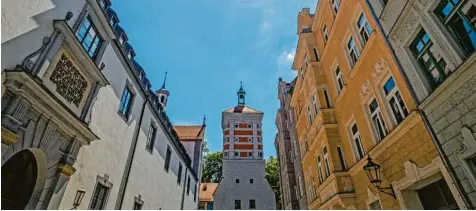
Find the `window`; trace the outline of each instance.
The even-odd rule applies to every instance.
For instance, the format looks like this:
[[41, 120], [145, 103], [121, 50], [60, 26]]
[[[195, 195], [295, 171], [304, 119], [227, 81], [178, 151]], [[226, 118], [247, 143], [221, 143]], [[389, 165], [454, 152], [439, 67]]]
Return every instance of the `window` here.
[[144, 204], [141, 204], [136, 201], [135, 200], [133, 210], [142, 210], [142, 205]]
[[308, 60], [307, 55], [305, 55], [304, 60], [305, 71], [306, 69], [307, 71], [308, 65]]
[[446, 78], [450, 71], [447, 67], [447, 65], [441, 54], [440, 50], [435, 46], [427, 33], [422, 29], [410, 46], [410, 48], [413, 53], [430, 84], [434, 88], [441, 84]]
[[353, 142], [352, 145], [353, 145], [355, 150], [354, 151], [357, 161], [358, 161], [364, 157], [365, 153], [362, 143], [360, 134], [357, 126], [356, 123], [354, 123], [351, 128], [352, 138]]
[[170, 147], [168, 146], [167, 145], [166, 157], [164, 169], [168, 172], [170, 164], [171, 158], [171, 154], [172, 152]]
[[248, 157], [252, 157], [252, 152], [248, 152]]
[[207, 206], [207, 210], [213, 210], [213, 202], [208, 202]]
[[418, 195], [419, 199], [424, 210], [449, 210], [458, 209], [458, 206], [449, 188], [444, 179], [441, 179], [420, 189], [416, 191]]
[[93, 194], [91, 203], [89, 209], [92, 210], [101, 210], [105, 209], [107, 197], [109, 192], [109, 188], [102, 184], [98, 183], [97, 184]]
[[205, 210], [205, 203], [203, 202], [199, 202], [199, 206], [198, 210]]
[[183, 167], [180, 161], [179, 164], [177, 179], [177, 183], [180, 185], [181, 184], [181, 180]]
[[304, 79], [304, 71], [302, 66], [300, 69], [301, 78]]
[[312, 113], [310, 105], [307, 106], [307, 111], [308, 119], [309, 127], [312, 123]]
[[234, 156], [236, 157], [240, 154], [238, 152], [234, 152]]
[[132, 58], [132, 51], [129, 51], [127, 55], [128, 59], [131, 60]]
[[254, 199], [250, 199], [249, 202], [249, 209], [256, 209], [256, 203]]
[[453, 0], [441, 0], [439, 5], [435, 11], [436, 14], [444, 25], [454, 38], [455, 40], [463, 50], [467, 56], [471, 55], [476, 49], [476, 30], [475, 26], [476, 20], [476, 8], [471, 1]]
[[187, 178], [187, 195], [189, 195], [190, 189], [190, 181], [191, 179], [189, 175]]
[[253, 126], [250, 124], [248, 124], [247, 127], [250, 128]]
[[324, 25], [322, 30], [324, 42], [326, 44], [328, 40], [328, 30], [326, 26], [327, 25]]
[[323, 151], [323, 155], [326, 169], [327, 176], [330, 176], [331, 172], [329, 162], [327, 151], [326, 147], [325, 147], [321, 150]]
[[224, 156], [227, 157], [228, 157], [228, 152], [224, 152]]
[[352, 36], [349, 41], [347, 46], [350, 60], [351, 60], [351, 66], [353, 67], [356, 63], [360, 56], [360, 54], [355, 42]]
[[128, 117], [130, 112], [130, 108], [132, 104], [134, 95], [132, 93], [130, 89], [126, 86], [123, 92], [123, 93], [120, 104], [119, 111], [124, 117]]
[[340, 4], [340, 0], [331, 0], [332, 9], [336, 15], [339, 9]]
[[248, 142], [252, 142], [252, 138], [248, 138]]
[[359, 28], [359, 33], [363, 42], [363, 44], [364, 46], [367, 42], [369, 38], [371, 33], [372, 33], [372, 29], [367, 21], [367, 20], [363, 13], [362, 13], [359, 18], [357, 24], [358, 30]]
[[102, 40], [93, 24], [89, 17], [87, 17], [82, 24], [76, 35], [78, 40], [79, 40], [85, 50], [91, 58], [94, 58], [102, 42]]
[[373, 126], [376, 133], [377, 142], [381, 141], [387, 134], [385, 123], [380, 112], [378, 103], [377, 103], [376, 99], [373, 99], [369, 106], [370, 113]]
[[314, 115], [317, 115], [319, 110], [318, 104], [317, 101], [317, 93], [314, 93], [312, 101], [313, 101], [314, 111]]
[[107, 6], [107, 2], [106, 4], [105, 0], [98, 0], [99, 4], [101, 7], [101, 8], [105, 10]]
[[194, 185], [193, 197], [194, 203], [196, 200], [196, 195], [197, 187], [198, 186]]
[[300, 196], [304, 196], [303, 195], [304, 192], [300, 190], [304, 190], [304, 189], [302, 181], [302, 177], [299, 175], [298, 179]]
[[390, 105], [393, 114], [398, 124], [402, 122], [407, 115], [408, 117], [408, 111], [403, 100], [399, 91], [396, 87], [395, 81], [394, 81], [393, 77], [390, 77], [388, 81], [385, 84], [383, 88], [386, 96], [387, 101]]
[[317, 48], [313, 48], [313, 50], [316, 61], [319, 61], [320, 59], [319, 55], [318, 50]]
[[371, 203], [370, 203], [369, 207], [371, 208], [369, 209], [376, 210], [382, 210], [382, 208], [380, 203], [377, 199], [377, 201], [375, 201]]
[[117, 20], [113, 17], [111, 17], [109, 21], [109, 22], [113, 29], [116, 25], [117, 23]]
[[240, 126], [237, 124], [235, 124], [235, 128], [238, 128]]
[[254, 182], [254, 180], [252, 179], [250, 179], [250, 184], [253, 184]]
[[343, 151], [341, 147], [337, 147], [337, 150], [338, 154], [341, 167], [342, 171], [345, 171], [346, 169], [346, 165], [345, 163]]
[[150, 151], [151, 153], [152, 151], [154, 146], [156, 134], [157, 130], [153, 124], [152, 122], [149, 128], [149, 131], [147, 139], [146, 149]]
[[239, 181], [241, 180], [237, 179], [235, 181], [237, 184], [241, 182]]
[[323, 90], [324, 95], [326, 103], [327, 108], [331, 108], [330, 101], [327, 90]]
[[241, 209], [241, 200], [235, 200], [234, 210], [235, 209]]
[[342, 72], [341, 72], [339, 67], [337, 67], [335, 71], [336, 80], [337, 92], [340, 93], [344, 87], [344, 81], [343, 77]]
[[263, 157], [263, 153], [262, 152], [258, 152], [258, 156], [261, 157]]
[[234, 138], [235, 142], [238, 142], [239, 140], [240, 139], [236, 137]]
[[324, 180], [321, 161], [319, 154], [317, 157], [318, 175], [319, 173], [319, 181], [321, 184]]

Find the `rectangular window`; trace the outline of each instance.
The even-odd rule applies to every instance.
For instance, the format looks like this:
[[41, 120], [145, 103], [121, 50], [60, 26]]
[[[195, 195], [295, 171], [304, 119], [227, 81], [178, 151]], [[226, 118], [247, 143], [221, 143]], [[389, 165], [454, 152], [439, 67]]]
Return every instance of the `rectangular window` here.
[[424, 187], [420, 189], [416, 190], [421, 205], [424, 210], [449, 210], [458, 209], [458, 206], [445, 180], [441, 179]]
[[199, 202], [199, 206], [198, 210], [205, 210], [205, 203], [203, 202]]
[[107, 197], [109, 192], [109, 188], [102, 184], [98, 183], [97, 184], [95, 190], [92, 196], [92, 200], [89, 209], [92, 210], [101, 210], [105, 209]]
[[248, 157], [252, 157], [252, 152], [248, 152]]
[[314, 111], [314, 115], [317, 115], [319, 110], [319, 107], [317, 101], [317, 93], [314, 93], [312, 101], [313, 101]]
[[364, 47], [369, 38], [371, 33], [372, 33], [372, 29], [369, 24], [366, 18], [362, 12], [359, 18], [357, 24], [357, 28], [358, 26], [360, 36], [363, 42]]
[[213, 210], [213, 202], [208, 202], [207, 206], [207, 210]]
[[319, 55], [318, 50], [317, 48], [313, 48], [313, 50], [316, 61], [319, 61], [320, 59]]
[[81, 26], [77, 32], [76, 35], [77, 38], [80, 42], [87, 53], [90, 57], [91, 58], [95, 58], [96, 55], [99, 48], [103, 41], [102, 40], [97, 30], [92, 23], [92, 22], [88, 16], [87, 18], [85, 18]]
[[239, 156], [239, 153], [238, 152], [234, 152], [234, 156], [237, 157]]
[[170, 164], [171, 158], [171, 154], [172, 152], [170, 146], [167, 146], [166, 157], [164, 169], [168, 172]]
[[128, 117], [130, 112], [130, 110], [133, 100], [134, 96], [129, 88], [129, 87], [126, 86], [122, 95], [120, 104], [119, 111], [124, 117]]
[[355, 150], [354, 151], [356, 157], [358, 161], [364, 157], [365, 153], [362, 143], [360, 134], [357, 126], [356, 123], [354, 123], [351, 128], [352, 138], [353, 143], [351, 144], [353, 145]]
[[189, 195], [190, 189], [190, 181], [191, 179], [189, 175], [187, 178], [187, 195]]
[[353, 67], [356, 63], [360, 56], [360, 54], [355, 42], [352, 36], [349, 41], [347, 46], [350, 60], [351, 60], [351, 66]]
[[435, 46], [427, 33], [422, 29], [410, 45], [410, 49], [413, 53], [430, 84], [434, 88], [435, 88], [442, 83], [450, 72], [449, 68], [447, 68], [447, 64], [444, 59], [440, 50]]
[[327, 90], [322, 91], [324, 92], [324, 95], [326, 103], [327, 108], [331, 108], [330, 99], [328, 95], [328, 94]]
[[369, 108], [371, 116], [371, 120], [375, 131], [376, 133], [377, 142], [381, 141], [387, 134], [385, 123], [383, 120], [382, 115], [380, 111], [379, 106], [375, 98], [374, 100], [370, 103]]
[[382, 210], [382, 208], [380, 203], [377, 199], [377, 201], [371, 203], [369, 206], [371, 210]]
[[324, 25], [322, 30], [324, 42], [326, 44], [328, 40], [328, 30], [326, 26], [327, 25]]
[[298, 178], [299, 187], [300, 191], [298, 192], [300, 192], [300, 196], [303, 196], [303, 191], [300, 190], [304, 190], [303, 183], [302, 182], [302, 178], [300, 175]]
[[103, 10], [105, 10], [107, 6], [106, 2], [104, 1], [106, 0], [98, 0], [99, 4]]
[[310, 105], [307, 106], [307, 111], [308, 119], [309, 127], [312, 123], [312, 119], [313, 121], [312, 117], [312, 113]]
[[319, 176], [319, 181], [321, 184], [324, 180], [321, 161], [320, 158], [320, 157], [318, 154], [317, 159], [318, 172]]
[[325, 165], [327, 176], [330, 176], [331, 172], [329, 162], [327, 151], [326, 146], [325, 148], [324, 146], [322, 150], [324, 159]]
[[390, 105], [393, 114], [397, 122], [397, 124], [401, 123], [404, 119], [409, 114], [402, 97], [399, 91], [396, 87], [395, 81], [394, 81], [393, 77], [390, 77], [388, 81], [383, 85], [384, 92], [386, 96], [387, 101]]
[[250, 199], [249, 202], [249, 209], [256, 209], [256, 203], [254, 199]]
[[181, 182], [181, 179], [182, 175], [183, 167], [180, 161], [179, 164], [177, 179], [177, 182], [180, 186]]
[[196, 200], [196, 195], [197, 187], [198, 186], [194, 185], [193, 195], [194, 203]]
[[146, 147], [151, 153], [152, 151], [154, 146], [156, 135], [157, 130], [153, 124], [151, 122], [150, 128], [149, 126], [149, 130], [148, 137]]
[[237, 179], [235, 181], [237, 184], [241, 182], [239, 181], [241, 180]]
[[252, 179], [250, 179], [250, 184], [253, 184], [254, 182], [254, 180]]
[[340, 0], [331, 0], [332, 8], [334, 12], [334, 14], [337, 14], [338, 11], [340, 6]]
[[441, 0], [439, 5], [435, 11], [440, 20], [466, 54], [468, 56], [474, 52], [476, 48], [476, 30], [475, 26], [476, 20], [476, 8], [471, 1], [453, 0]]
[[341, 147], [337, 147], [337, 150], [338, 154], [341, 167], [342, 171], [345, 171], [346, 169], [346, 165], [345, 163], [343, 151]]
[[344, 87], [344, 81], [343, 77], [342, 72], [341, 72], [339, 67], [337, 67], [335, 71], [336, 80], [336, 84], [338, 93], [340, 93]]
[[235, 209], [241, 209], [241, 200], [235, 200], [234, 210]]

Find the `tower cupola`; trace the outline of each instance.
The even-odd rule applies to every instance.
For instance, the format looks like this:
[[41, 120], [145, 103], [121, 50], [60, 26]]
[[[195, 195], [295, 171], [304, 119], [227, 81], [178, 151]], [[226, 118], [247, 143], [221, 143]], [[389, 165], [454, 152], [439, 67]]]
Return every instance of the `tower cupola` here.
[[165, 87], [167, 76], [167, 72], [166, 70], [162, 87], [158, 90], [155, 91], [155, 93], [159, 99], [159, 102], [165, 111], [167, 105], [168, 97], [170, 94], [168, 90]]
[[240, 88], [237, 93], [238, 99], [238, 106], [245, 106], [245, 95], [246, 93], [242, 86], [242, 82], [240, 80]]

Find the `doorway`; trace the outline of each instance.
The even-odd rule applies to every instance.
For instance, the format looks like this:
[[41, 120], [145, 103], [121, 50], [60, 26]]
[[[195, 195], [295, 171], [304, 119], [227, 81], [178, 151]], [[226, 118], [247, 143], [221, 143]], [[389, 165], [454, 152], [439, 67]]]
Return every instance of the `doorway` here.
[[2, 181], [1, 190], [1, 209], [18, 210], [23, 209], [27, 206], [32, 195], [36, 184], [38, 173], [38, 165], [34, 154], [29, 150], [22, 150], [11, 157], [2, 167], [1, 177]]

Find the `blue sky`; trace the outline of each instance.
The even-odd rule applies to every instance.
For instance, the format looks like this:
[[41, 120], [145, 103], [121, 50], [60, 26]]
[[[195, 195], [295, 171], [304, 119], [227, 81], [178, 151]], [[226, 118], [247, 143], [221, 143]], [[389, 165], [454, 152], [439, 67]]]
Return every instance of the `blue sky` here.
[[144, 68], [155, 90], [161, 87], [165, 70], [169, 70], [166, 87], [170, 92], [167, 113], [174, 125], [201, 124], [203, 115], [207, 115], [206, 141], [211, 152], [222, 150], [221, 111], [236, 106], [237, 102], [236, 94], [241, 80], [246, 91], [246, 105], [264, 112], [263, 127], [264, 153], [266, 157], [276, 155], [274, 140], [276, 131], [275, 116], [279, 104], [277, 98], [277, 84], [279, 76], [290, 82], [296, 75], [291, 68], [297, 41], [296, 28], [297, 13], [304, 7], [310, 7], [314, 11], [317, 0], [142, 0], [138, 1], [120, 0], [112, 0], [112, 6], [119, 16], [120, 24], [126, 31], [130, 42], [137, 54], [136, 59]]

